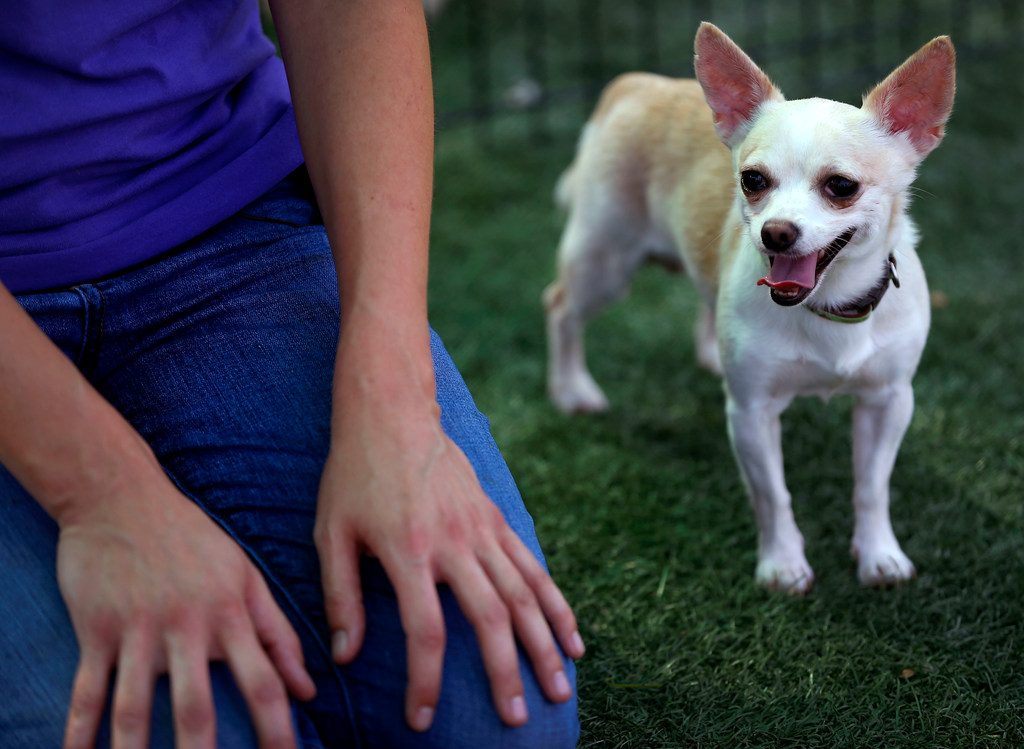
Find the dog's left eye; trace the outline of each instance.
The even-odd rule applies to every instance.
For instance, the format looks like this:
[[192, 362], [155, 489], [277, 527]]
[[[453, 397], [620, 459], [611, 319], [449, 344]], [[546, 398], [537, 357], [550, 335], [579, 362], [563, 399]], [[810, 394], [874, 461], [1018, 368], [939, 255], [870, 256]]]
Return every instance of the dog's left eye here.
[[826, 179], [825, 190], [830, 197], [839, 198], [847, 198], [855, 194], [859, 187], [859, 183], [839, 175], [835, 175]]
[[745, 170], [741, 173], [740, 182], [745, 193], [752, 194], [763, 192], [768, 189], [769, 185], [767, 177], [761, 173], [755, 170]]

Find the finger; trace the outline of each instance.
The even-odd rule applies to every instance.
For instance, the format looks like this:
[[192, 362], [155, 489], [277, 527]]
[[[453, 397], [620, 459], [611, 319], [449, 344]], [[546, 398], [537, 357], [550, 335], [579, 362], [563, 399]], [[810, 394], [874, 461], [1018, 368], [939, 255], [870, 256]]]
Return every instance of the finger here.
[[246, 700], [261, 747], [288, 749], [296, 746], [292, 723], [290, 706], [285, 686], [252, 629], [247, 631], [236, 629], [223, 632], [222, 644], [228, 664], [239, 688]]
[[519, 571], [505, 554], [498, 549], [480, 557], [487, 574], [501, 599], [508, 608], [513, 628], [529, 657], [545, 695], [554, 702], [565, 702], [571, 698], [572, 692], [561, 654], [555, 644], [554, 636], [534, 592], [528, 585]]
[[278, 606], [262, 576], [254, 568], [250, 583], [252, 592], [247, 597], [250, 615], [256, 634], [288, 688], [298, 699], [309, 700], [316, 696], [316, 688], [312, 678], [306, 669], [300, 640], [286, 617]]
[[142, 749], [148, 745], [155, 673], [151, 635], [143, 630], [135, 629], [125, 635], [118, 661], [112, 718], [112, 742], [114, 749]]
[[99, 724], [103, 714], [107, 698], [107, 690], [112, 663], [112, 656], [105, 651], [83, 645], [78, 668], [74, 679], [68, 717], [65, 729], [64, 749], [91, 749], [94, 744]]
[[578, 624], [574, 613], [558, 587], [547, 572], [532, 553], [510, 528], [502, 541], [502, 547], [536, 597], [560, 644], [565, 653], [576, 660], [585, 654], [585, 646], [579, 632]]
[[432, 723], [440, 693], [446, 635], [444, 619], [433, 575], [426, 563], [419, 562], [391, 565], [382, 559], [389, 578], [393, 584], [398, 602], [401, 622], [406, 636], [408, 683], [406, 697], [406, 719], [412, 729], [425, 732]]
[[491, 686], [492, 696], [498, 714], [507, 725], [516, 726], [524, 724], [528, 717], [519, 665], [519, 657], [512, 628], [510, 611], [476, 559], [467, 555], [455, 563], [450, 573], [445, 572], [444, 579], [451, 587], [466, 617], [474, 628]]
[[319, 531], [316, 535], [320, 562], [326, 614], [332, 634], [332, 656], [336, 663], [347, 664], [357, 655], [362, 644], [365, 631], [365, 617], [359, 568], [359, 550], [357, 544], [350, 537], [333, 536]]
[[166, 638], [173, 714], [177, 749], [213, 749], [216, 741], [215, 716], [209, 670], [209, 654], [204, 642], [187, 631], [175, 631], [168, 634]]

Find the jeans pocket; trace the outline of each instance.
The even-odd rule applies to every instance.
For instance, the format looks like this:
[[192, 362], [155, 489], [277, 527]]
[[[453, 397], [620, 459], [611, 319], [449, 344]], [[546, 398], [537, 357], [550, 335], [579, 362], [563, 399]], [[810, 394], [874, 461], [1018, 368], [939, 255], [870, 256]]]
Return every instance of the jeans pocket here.
[[322, 219], [306, 168], [302, 166], [272, 188], [268, 192], [241, 210], [235, 217], [247, 220], [275, 224], [281, 224], [297, 228], [322, 225]]

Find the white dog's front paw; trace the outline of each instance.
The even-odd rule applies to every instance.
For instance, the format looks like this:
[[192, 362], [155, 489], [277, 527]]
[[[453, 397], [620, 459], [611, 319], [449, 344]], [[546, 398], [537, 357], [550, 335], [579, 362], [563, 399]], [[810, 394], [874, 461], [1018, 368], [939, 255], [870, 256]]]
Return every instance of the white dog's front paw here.
[[589, 413], [606, 411], [609, 407], [608, 400], [601, 389], [587, 372], [580, 372], [570, 376], [561, 378], [549, 388], [551, 400], [558, 409], [566, 413]]
[[759, 561], [755, 576], [757, 583], [773, 591], [783, 591], [798, 595], [807, 593], [812, 587], [814, 580], [814, 573], [803, 554], [782, 557], [766, 556]]
[[916, 570], [910, 559], [903, 553], [898, 544], [888, 546], [883, 546], [876, 549], [859, 549], [854, 546], [853, 555], [858, 561], [858, 580], [863, 586], [880, 587], [888, 587], [897, 586], [904, 582], [916, 577]]

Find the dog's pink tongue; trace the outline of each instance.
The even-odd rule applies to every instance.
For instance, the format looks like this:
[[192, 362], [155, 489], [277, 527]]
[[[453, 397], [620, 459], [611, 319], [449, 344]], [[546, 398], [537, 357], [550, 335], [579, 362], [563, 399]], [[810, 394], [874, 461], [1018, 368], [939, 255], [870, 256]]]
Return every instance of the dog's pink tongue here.
[[814, 288], [817, 262], [817, 256], [815, 252], [801, 257], [795, 257], [780, 255], [775, 256], [768, 276], [758, 281], [758, 285], [767, 284], [773, 288], [798, 287], [809, 289]]

